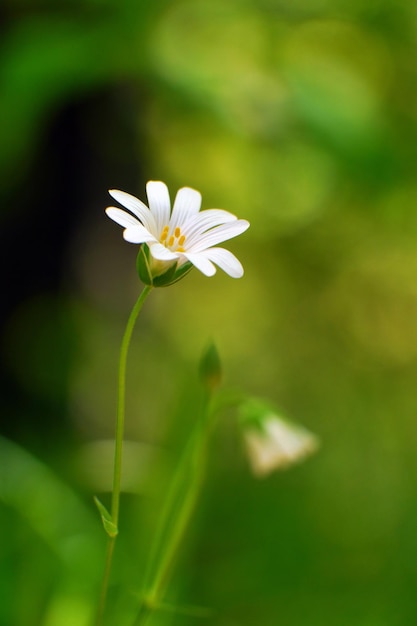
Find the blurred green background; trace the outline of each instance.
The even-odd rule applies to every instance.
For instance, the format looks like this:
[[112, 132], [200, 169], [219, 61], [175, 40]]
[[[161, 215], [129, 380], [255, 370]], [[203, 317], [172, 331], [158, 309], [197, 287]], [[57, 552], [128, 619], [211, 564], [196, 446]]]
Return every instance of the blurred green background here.
[[[200, 390], [195, 368], [207, 340], [214, 339], [222, 356], [226, 385], [268, 398], [321, 437], [321, 453], [296, 468], [257, 481], [250, 473], [232, 414], [225, 415], [215, 439], [207, 486], [167, 600], [216, 608], [211, 619], [159, 614], [153, 624], [215, 624], [219, 626], [408, 626], [416, 624], [417, 550], [417, 180], [417, 6], [407, 0], [66, 0], [4, 0], [1, 6], [0, 75], [0, 167], [2, 300], [0, 486], [0, 626], [88, 626], [101, 576], [105, 539], [91, 496], [97, 492], [107, 503], [115, 406], [118, 349], [124, 325], [140, 286], [135, 274], [136, 247], [123, 242], [120, 231], [102, 212], [111, 202], [106, 189], [121, 188], [145, 200], [145, 184], [148, 179], [165, 180], [172, 193], [185, 184], [203, 192], [203, 208], [221, 207], [251, 221], [251, 230], [228, 246], [244, 262], [245, 278], [236, 282], [220, 272], [209, 280], [194, 270], [185, 281], [151, 294], [135, 336], [129, 359], [126, 467], [120, 538], [112, 586], [111, 611], [135, 604], [149, 542], [177, 453], [192, 424]], [[122, 617], [108, 622], [123, 626]]]

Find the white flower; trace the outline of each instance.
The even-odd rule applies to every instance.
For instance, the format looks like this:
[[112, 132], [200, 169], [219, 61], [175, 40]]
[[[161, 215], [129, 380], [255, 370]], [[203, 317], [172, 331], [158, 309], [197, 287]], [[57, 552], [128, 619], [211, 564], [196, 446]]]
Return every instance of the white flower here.
[[261, 424], [246, 424], [244, 436], [250, 463], [254, 474], [260, 477], [268, 474], [277, 469], [283, 469], [292, 464], [300, 461], [317, 450], [319, 446], [318, 438], [306, 429], [289, 421], [282, 419], [272, 413], [264, 418]]
[[123, 236], [126, 241], [138, 244], [148, 244], [152, 256], [157, 262], [160, 273], [177, 261], [177, 268], [189, 261], [206, 276], [213, 276], [217, 270], [214, 263], [232, 277], [237, 278], [243, 276], [243, 267], [236, 257], [228, 250], [213, 246], [243, 233], [249, 226], [249, 222], [237, 218], [227, 211], [216, 209], [200, 211], [201, 203], [201, 193], [186, 186], [177, 192], [172, 212], [168, 188], [163, 182], [151, 181], [146, 185], [149, 208], [136, 197], [119, 190], [109, 190], [110, 195], [131, 212], [108, 206], [105, 213], [113, 220], [125, 228]]

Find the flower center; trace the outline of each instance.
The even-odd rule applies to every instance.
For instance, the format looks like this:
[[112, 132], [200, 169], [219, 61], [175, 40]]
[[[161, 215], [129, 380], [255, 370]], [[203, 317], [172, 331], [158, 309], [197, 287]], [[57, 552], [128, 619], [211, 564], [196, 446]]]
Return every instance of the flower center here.
[[168, 237], [169, 229], [169, 225], [166, 225], [162, 231], [161, 235], [160, 240], [166, 247], [170, 249], [174, 252], [185, 252], [184, 244], [186, 237], [181, 234], [181, 229], [178, 227], [176, 227], [173, 234]]

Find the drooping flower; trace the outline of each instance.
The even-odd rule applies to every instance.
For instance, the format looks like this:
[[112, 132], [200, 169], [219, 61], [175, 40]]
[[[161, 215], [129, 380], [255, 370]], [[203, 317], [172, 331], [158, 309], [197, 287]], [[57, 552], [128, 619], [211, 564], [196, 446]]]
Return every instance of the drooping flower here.
[[168, 189], [164, 183], [159, 181], [149, 181], [146, 186], [149, 208], [137, 198], [125, 192], [117, 190], [109, 190], [110, 195], [130, 212], [114, 207], [107, 207], [106, 212], [109, 217], [124, 228], [123, 236], [126, 241], [147, 246], [149, 250], [148, 260], [150, 265], [151, 278], [163, 274], [172, 266], [179, 269], [186, 264], [193, 265], [208, 277], [215, 274], [217, 265], [233, 278], [240, 278], [243, 274], [243, 267], [236, 257], [229, 251], [215, 245], [242, 234], [249, 226], [249, 222], [221, 209], [210, 209], [201, 211], [201, 194], [196, 190], [186, 187], [180, 189], [177, 193], [172, 210]]
[[258, 401], [252, 401], [244, 409], [242, 422], [244, 440], [251, 468], [254, 474], [259, 477], [265, 476], [276, 470], [285, 469], [291, 465], [300, 462], [319, 448], [319, 438], [302, 426], [280, 416], [266, 405]]

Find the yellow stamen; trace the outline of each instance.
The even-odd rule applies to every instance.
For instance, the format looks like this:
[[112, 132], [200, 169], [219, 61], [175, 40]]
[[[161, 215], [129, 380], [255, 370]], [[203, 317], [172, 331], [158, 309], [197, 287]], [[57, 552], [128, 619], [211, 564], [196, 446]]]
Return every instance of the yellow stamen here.
[[180, 245], [178, 246], [183, 246], [183, 245], [185, 241], [185, 235], [182, 235], [179, 239], [178, 244]]
[[164, 242], [166, 239], [168, 234], [169, 228], [168, 224], [167, 226], [165, 226], [161, 234], [161, 239], [160, 237], [161, 242]]
[[171, 246], [174, 244], [175, 238], [174, 240], [174, 236], [171, 235], [171, 236], [168, 241], [168, 246], [172, 247]]
[[178, 246], [176, 250], [176, 252], [182, 253], [186, 251], [185, 250], [182, 246]]
[[175, 237], [178, 238], [180, 237], [181, 233], [181, 231], [179, 227], [176, 227], [174, 233]]

